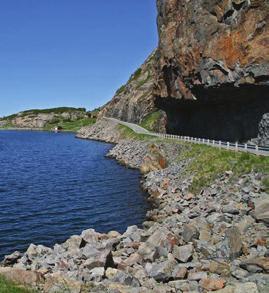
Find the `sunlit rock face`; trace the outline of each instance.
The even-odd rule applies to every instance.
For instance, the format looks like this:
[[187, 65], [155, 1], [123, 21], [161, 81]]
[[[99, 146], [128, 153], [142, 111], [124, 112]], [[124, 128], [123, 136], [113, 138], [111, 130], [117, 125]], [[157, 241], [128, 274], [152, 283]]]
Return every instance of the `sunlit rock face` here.
[[153, 91], [154, 80], [154, 76], [153, 72], [154, 70], [155, 54], [155, 50], [144, 63], [141, 67], [137, 69], [135, 73], [131, 76], [126, 84], [119, 88], [110, 102], [106, 105], [104, 107], [100, 113], [99, 118], [104, 116], [117, 118], [129, 122], [140, 123], [147, 115], [155, 110]]
[[[264, 136], [268, 135], [262, 121], [269, 110], [269, 2], [265, 0], [233, 0], [157, 0], [158, 12], [159, 45], [156, 55], [156, 72], [154, 92], [157, 106], [166, 111], [168, 118], [167, 129], [171, 132], [187, 135], [220, 139], [244, 141], [259, 137], [260, 142], [265, 143]], [[260, 134], [259, 129], [264, 130]]]

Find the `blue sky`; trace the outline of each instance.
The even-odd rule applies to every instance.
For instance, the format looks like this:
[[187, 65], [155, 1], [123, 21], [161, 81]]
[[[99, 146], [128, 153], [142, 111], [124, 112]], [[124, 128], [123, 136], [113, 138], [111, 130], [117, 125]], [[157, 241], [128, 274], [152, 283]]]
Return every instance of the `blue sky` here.
[[99, 106], [110, 100], [114, 93], [144, 61], [157, 45], [156, 8], [155, 0], [10, 0], [6, 1], [0, 0], [0, 116], [6, 115], [26, 109], [64, 106], [85, 107], [89, 109]]

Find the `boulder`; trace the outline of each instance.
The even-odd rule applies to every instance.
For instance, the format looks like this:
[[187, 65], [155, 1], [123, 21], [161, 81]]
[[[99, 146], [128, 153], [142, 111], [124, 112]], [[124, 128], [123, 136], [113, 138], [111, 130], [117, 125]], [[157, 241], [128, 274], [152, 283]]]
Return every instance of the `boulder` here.
[[185, 224], [183, 228], [182, 236], [185, 242], [190, 242], [194, 239], [198, 239], [199, 238], [199, 234], [200, 234], [197, 228], [197, 227], [192, 224]]
[[160, 282], [164, 282], [168, 281], [171, 277], [177, 263], [175, 260], [169, 260], [159, 263], [152, 263], [154, 264], [148, 263], [146, 264], [145, 269], [148, 275], [148, 276], [153, 278], [157, 281]]
[[113, 282], [120, 283], [124, 285], [126, 285], [134, 287], [139, 287], [140, 285], [139, 281], [131, 275], [119, 270], [111, 268], [108, 268], [105, 274], [107, 278], [108, 279]]
[[109, 267], [113, 267], [115, 266], [111, 250], [106, 249], [98, 252], [87, 258], [83, 264], [83, 268], [84, 267], [90, 270], [96, 267], [104, 267], [105, 269]]
[[18, 251], [15, 251], [15, 252], [9, 255], [5, 256], [2, 264], [4, 265], [2, 266], [11, 266], [15, 264], [23, 255], [23, 254]]
[[83, 243], [83, 240], [81, 236], [74, 235], [70, 237], [67, 241], [62, 244], [62, 247], [66, 249], [67, 250], [71, 251], [72, 250], [76, 250], [80, 249]]
[[185, 262], [189, 261], [192, 257], [193, 251], [193, 245], [191, 244], [187, 245], [181, 246], [174, 246], [173, 251], [172, 253], [175, 258], [181, 262]]
[[256, 201], [255, 205], [254, 216], [256, 219], [264, 222], [268, 224], [269, 224], [269, 198], [263, 198], [265, 199], [261, 199], [257, 201]]
[[235, 226], [228, 229], [227, 230], [225, 234], [225, 238], [223, 242], [221, 247], [220, 256], [223, 257], [227, 258], [234, 259], [238, 257], [242, 254], [243, 243], [242, 242], [242, 237], [240, 231], [237, 227], [236, 228]]
[[218, 279], [212, 278], [205, 278], [200, 281], [200, 286], [204, 289], [208, 291], [215, 291], [221, 289], [225, 286], [225, 281], [224, 279], [216, 278]]

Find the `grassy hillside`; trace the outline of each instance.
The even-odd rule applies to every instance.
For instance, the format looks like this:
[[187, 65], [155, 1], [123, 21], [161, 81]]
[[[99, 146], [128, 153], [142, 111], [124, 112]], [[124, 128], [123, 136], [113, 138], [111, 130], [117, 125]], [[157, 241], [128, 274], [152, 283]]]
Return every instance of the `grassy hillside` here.
[[[53, 130], [56, 126], [61, 128], [65, 131], [78, 131], [82, 127], [94, 124], [99, 111], [99, 109], [94, 110], [87, 113], [85, 108], [60, 107], [59, 108], [41, 109], [33, 109], [14, 114], [1, 118], [2, 121], [6, 122], [6, 124], [0, 128], [8, 129], [11, 128], [16, 128], [17, 126], [12, 124], [12, 119], [19, 117], [34, 117], [39, 114], [48, 114], [52, 113], [56, 115], [54, 115], [53, 121], [47, 123], [43, 129], [46, 130]], [[81, 112], [82, 114], [80, 119], [73, 121], [60, 115], [66, 113], [73, 113]]]
[[46, 114], [50, 113], [61, 114], [67, 112], [72, 112], [76, 111], [85, 112], [86, 114], [86, 109], [84, 108], [62, 107], [59, 107], [57, 108], [39, 109], [32, 109], [20, 112], [21, 113], [14, 114], [0, 118], [3, 120], [10, 120], [18, 116], [25, 116], [31, 114]]
[[71, 131], [75, 132], [79, 130], [80, 128], [94, 124], [96, 121], [96, 119], [94, 118], [83, 118], [85, 119], [81, 119], [74, 121], [68, 121], [64, 120], [53, 123], [47, 123], [44, 129], [45, 130], [49, 130], [53, 129], [57, 126], [62, 128], [65, 131]]

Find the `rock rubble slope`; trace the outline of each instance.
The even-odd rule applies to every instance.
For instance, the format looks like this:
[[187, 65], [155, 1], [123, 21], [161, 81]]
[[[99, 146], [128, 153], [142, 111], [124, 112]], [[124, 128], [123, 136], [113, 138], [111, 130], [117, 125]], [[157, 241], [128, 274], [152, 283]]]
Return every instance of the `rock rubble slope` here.
[[122, 235], [114, 230], [104, 235], [88, 228], [79, 235], [72, 236], [65, 243], [55, 244], [52, 248], [31, 244], [25, 253], [16, 252], [5, 258], [0, 269], [0, 274], [11, 280], [36, 288], [41, 292], [126, 292], [131, 293], [200, 292], [247, 292], [252, 293], [268, 291], [269, 278], [268, 229], [269, 216], [268, 211], [268, 196], [261, 182], [263, 175], [256, 173], [246, 174], [236, 179], [232, 176], [232, 171], [227, 171], [216, 179], [212, 185], [198, 193], [189, 193], [189, 187], [192, 182], [192, 176], [186, 176], [184, 171], [192, 159], [177, 161], [177, 156], [186, 146], [181, 144], [155, 143], [148, 141], [130, 141], [122, 140], [109, 152], [108, 156], [116, 159], [121, 163], [133, 168], [147, 167], [141, 186], [148, 192], [153, 207], [147, 214], [147, 219], [141, 227], [131, 226]]

